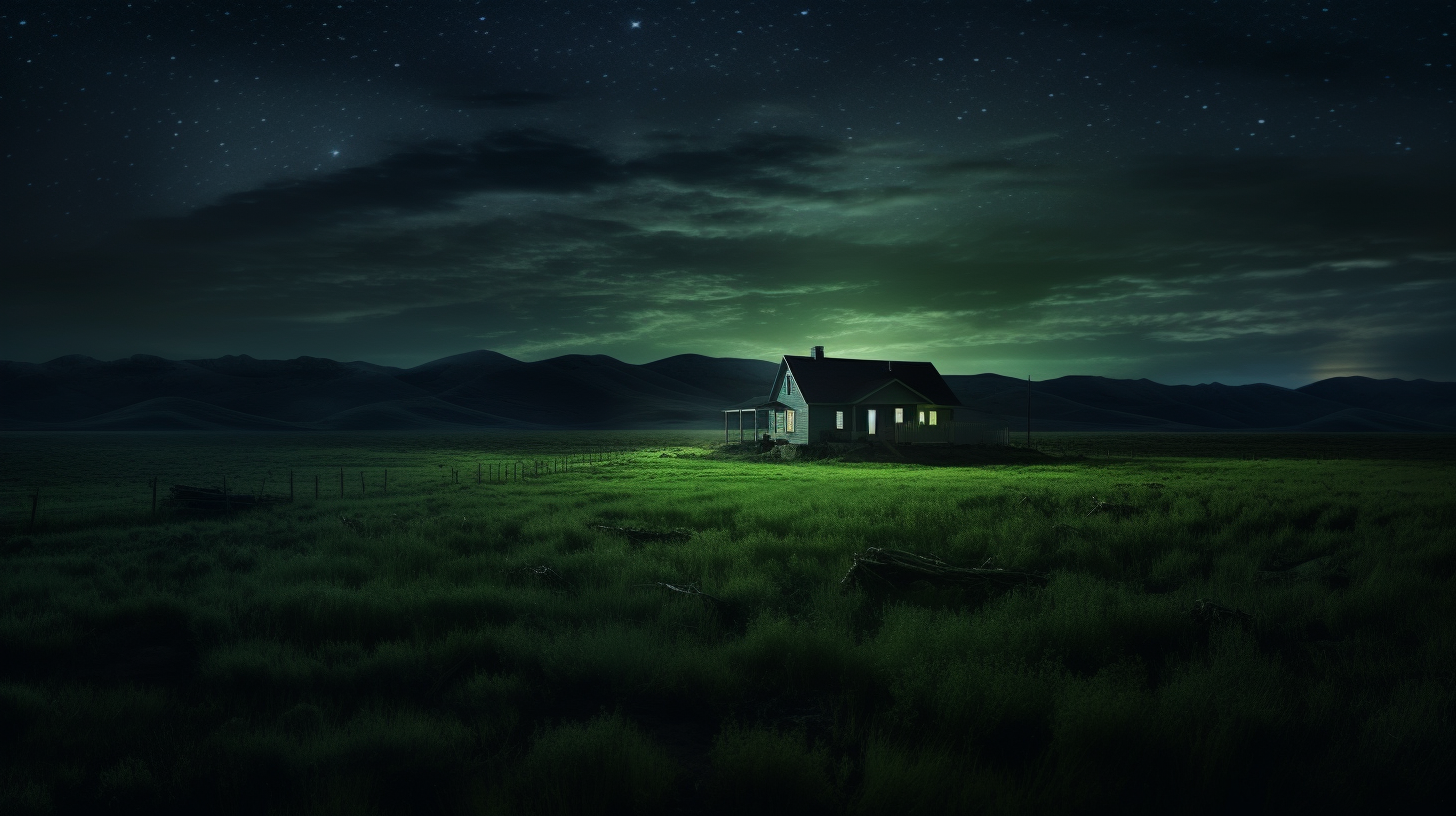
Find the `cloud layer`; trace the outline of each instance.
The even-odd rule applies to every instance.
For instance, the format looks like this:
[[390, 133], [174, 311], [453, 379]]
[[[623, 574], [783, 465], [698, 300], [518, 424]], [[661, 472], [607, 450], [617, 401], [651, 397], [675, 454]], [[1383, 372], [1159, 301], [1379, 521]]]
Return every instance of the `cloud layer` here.
[[[1020, 159], [1014, 145], [993, 156], [933, 155], [897, 146], [755, 132], [718, 139], [659, 133], [630, 150], [535, 130], [495, 132], [472, 143], [412, 143], [369, 165], [230, 195], [185, 217], [139, 223], [81, 250], [39, 259], [24, 269], [3, 309], [3, 341], [27, 360], [65, 353], [292, 356], [307, 353], [406, 365], [480, 346], [531, 359], [572, 352], [608, 353], [636, 363], [681, 352], [768, 358], [823, 343], [835, 354], [933, 359], [944, 371], [1142, 376], [1169, 381], [1271, 381], [1294, 385], [1339, 373], [1456, 378], [1456, 369], [1441, 350], [1455, 345], [1453, 166], [1369, 158], [1153, 159], [1101, 166]], [[543, 95], [486, 94], [473, 104], [505, 106], [548, 104]]]

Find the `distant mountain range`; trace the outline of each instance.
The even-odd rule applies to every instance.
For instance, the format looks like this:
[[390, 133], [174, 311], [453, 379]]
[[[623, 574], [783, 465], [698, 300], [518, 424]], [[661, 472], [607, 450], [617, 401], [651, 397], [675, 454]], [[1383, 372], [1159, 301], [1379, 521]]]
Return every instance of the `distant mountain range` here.
[[[1124, 380], [1090, 376], [1068, 376], [1031, 384], [1032, 429], [1044, 431], [1249, 431], [1278, 430], [1316, 432], [1456, 432], [1456, 383], [1344, 377], [1326, 379], [1294, 390], [1267, 384], [1229, 386], [1217, 383], [1193, 385], [1164, 385], [1144, 379]], [[964, 406], [1004, 418], [1013, 430], [1026, 428], [1027, 382], [993, 374], [969, 376], [952, 375], [944, 377]]]
[[[605, 356], [570, 355], [529, 363], [484, 350], [448, 357], [408, 369], [307, 357], [281, 361], [236, 356], [179, 362], [145, 355], [107, 362], [81, 356], [62, 357], [43, 364], [0, 362], [0, 430], [150, 431], [155, 430], [380, 430], [721, 428], [721, 408], [761, 397], [770, 386], [778, 364], [757, 360], [681, 355], [636, 366]], [[1270, 385], [1163, 385], [1149, 381], [1073, 376], [1033, 383], [1031, 405], [1033, 430], [1239, 431], [1244, 430], [1347, 431], [1456, 431], [1456, 383], [1351, 377], [1328, 379], [1293, 390]], [[1014, 430], [1026, 427], [1026, 382], [994, 374], [946, 376], [947, 383], [968, 408], [1005, 419]]]

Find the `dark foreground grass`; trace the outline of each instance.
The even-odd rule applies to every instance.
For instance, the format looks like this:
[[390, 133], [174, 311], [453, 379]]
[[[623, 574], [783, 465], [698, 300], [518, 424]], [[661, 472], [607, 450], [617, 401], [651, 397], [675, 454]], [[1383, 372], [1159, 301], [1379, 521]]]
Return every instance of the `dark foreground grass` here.
[[[100, 508], [28, 531], [24, 513], [7, 514], [0, 596], [0, 812], [442, 813], [739, 812], [829, 813], [1186, 812], [1437, 810], [1453, 805], [1453, 687], [1456, 683], [1456, 511], [1449, 464], [1440, 461], [1108, 458], [969, 468], [723, 458], [695, 439], [595, 436], [464, 441], [459, 437], [384, 437], [346, 450], [412, 474], [391, 494], [299, 501], [220, 519]], [[104, 462], [123, 487], [152, 471], [214, 462], [231, 469], [300, 467], [340, 458], [339, 439], [257, 437], [233, 454], [213, 437], [107, 437], [5, 436], [10, 477], [65, 487], [78, 462]], [[952, 593], [919, 586], [875, 597], [839, 586], [852, 554], [872, 545], [932, 553], [951, 563], [1049, 572], [1048, 587], [998, 594]], [[637, 448], [625, 457], [504, 486], [443, 477], [478, 455], [547, 457], [570, 449]], [[689, 540], [636, 541], [600, 527], [695, 531]], [[1200, 599], [1249, 616], [1192, 614]], [[713, 598], [670, 591], [660, 584], [692, 585]]]

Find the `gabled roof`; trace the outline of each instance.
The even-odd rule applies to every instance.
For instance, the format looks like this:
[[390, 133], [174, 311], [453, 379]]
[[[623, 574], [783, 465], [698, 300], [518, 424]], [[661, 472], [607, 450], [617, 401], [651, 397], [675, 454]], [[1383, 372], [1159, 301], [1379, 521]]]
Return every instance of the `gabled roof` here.
[[806, 401], [810, 403], [854, 403], [893, 381], [898, 381], [911, 390], [925, 396], [931, 404], [957, 406], [961, 404], [931, 362], [868, 360], [829, 357], [821, 358], [785, 355], [784, 361]]

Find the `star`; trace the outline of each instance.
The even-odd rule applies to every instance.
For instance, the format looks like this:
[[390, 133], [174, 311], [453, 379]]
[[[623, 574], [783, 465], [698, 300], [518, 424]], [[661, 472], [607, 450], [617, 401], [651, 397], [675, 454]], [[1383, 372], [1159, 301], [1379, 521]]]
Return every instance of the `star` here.
[[630, 22], [630, 28], [635, 29], [640, 29], [642, 25], [641, 21], [634, 21], [636, 20]]

